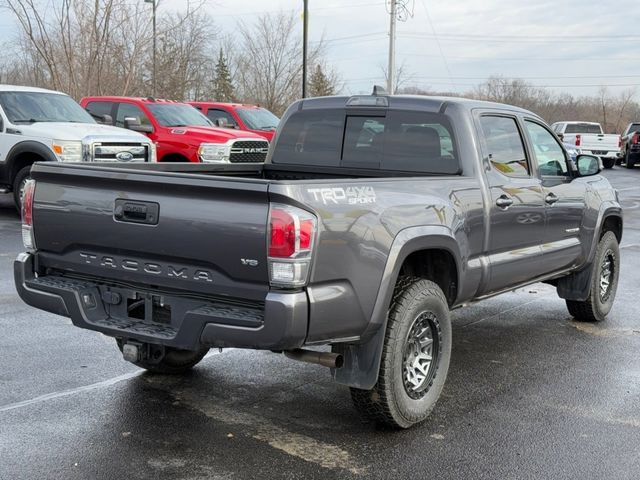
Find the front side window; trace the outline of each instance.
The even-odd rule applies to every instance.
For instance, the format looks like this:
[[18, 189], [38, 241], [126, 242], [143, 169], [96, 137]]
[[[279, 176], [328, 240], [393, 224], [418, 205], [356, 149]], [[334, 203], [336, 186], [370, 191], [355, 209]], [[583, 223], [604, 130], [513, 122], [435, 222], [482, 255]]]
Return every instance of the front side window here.
[[249, 128], [255, 130], [263, 130], [267, 131], [276, 129], [279, 122], [279, 118], [271, 112], [263, 108], [237, 108], [236, 112], [247, 126]]
[[86, 107], [87, 112], [97, 121], [100, 122], [102, 121], [105, 115], [111, 115], [113, 104], [112, 102], [93, 101], [88, 103]]
[[211, 121], [206, 116], [190, 105], [182, 104], [175, 104], [168, 103], [164, 104], [147, 104], [147, 107], [151, 112], [159, 124], [165, 127], [205, 126], [209, 127], [213, 125]]
[[207, 113], [208, 118], [215, 123], [216, 120], [220, 118], [224, 118], [229, 126], [236, 127], [237, 123], [231, 114], [224, 110], [218, 109], [209, 109]]
[[124, 127], [124, 122], [125, 118], [136, 118], [140, 121], [141, 125], [151, 125], [151, 122], [141, 109], [137, 106], [132, 104], [126, 103], [121, 103], [119, 106], [116, 121], [116, 126], [120, 127]]
[[534, 150], [534, 154], [538, 165], [540, 174], [544, 176], [563, 176], [568, 175], [568, 170], [564, 151], [550, 132], [539, 124], [529, 121], [525, 121], [526, 128]]
[[515, 118], [498, 116], [482, 116], [480, 121], [484, 137], [488, 151], [488, 156], [493, 168], [507, 176], [514, 177], [528, 177], [530, 174], [530, 168], [527, 160], [523, 143]]
[[14, 124], [29, 124], [41, 122], [95, 123], [92, 117], [78, 104], [70, 97], [63, 94], [36, 92], [9, 91], [0, 93], [0, 104], [10, 122]]

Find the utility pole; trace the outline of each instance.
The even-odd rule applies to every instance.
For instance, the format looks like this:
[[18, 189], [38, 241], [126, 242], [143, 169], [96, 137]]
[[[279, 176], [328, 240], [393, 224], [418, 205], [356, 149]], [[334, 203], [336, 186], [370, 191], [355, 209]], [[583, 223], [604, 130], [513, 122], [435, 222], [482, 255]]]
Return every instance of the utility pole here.
[[302, 77], [302, 98], [306, 98], [307, 92], [307, 66], [308, 44], [308, 0], [304, 0], [303, 21], [303, 54]]
[[397, 0], [390, 0], [390, 25], [389, 42], [387, 84], [387, 92], [390, 94], [394, 94], [395, 90], [395, 45], [396, 33], [397, 11]]
[[152, 3], [152, 25], [153, 35], [152, 42], [153, 40], [152, 48], [153, 52], [152, 53], [153, 57], [152, 64], [152, 96], [156, 99], [157, 91], [157, 74], [156, 51], [156, 12], [157, 0], [144, 0], [145, 3]]

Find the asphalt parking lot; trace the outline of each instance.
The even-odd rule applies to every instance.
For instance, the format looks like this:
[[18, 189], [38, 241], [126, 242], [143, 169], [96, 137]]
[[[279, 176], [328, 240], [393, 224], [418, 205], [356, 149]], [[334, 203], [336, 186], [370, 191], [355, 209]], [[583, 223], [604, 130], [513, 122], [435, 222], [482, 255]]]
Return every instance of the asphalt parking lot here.
[[619, 191], [626, 211], [621, 274], [616, 304], [606, 323], [594, 325], [573, 323], [551, 286], [537, 284], [455, 312], [453, 354], [448, 383], [430, 420], [411, 430], [399, 432], [378, 429], [362, 421], [352, 409], [348, 389], [332, 383], [325, 368], [292, 362], [276, 354], [235, 350], [211, 353], [191, 374], [180, 378], [148, 375], [123, 360], [112, 339], [73, 327], [67, 319], [26, 307], [14, 291], [11, 262], [22, 248], [19, 221], [8, 196], [0, 199], [0, 479], [128, 479], [151, 478], [194, 479], [293, 478], [523, 478], [638, 479], [640, 473], [640, 167], [632, 171], [618, 167], [605, 173]]

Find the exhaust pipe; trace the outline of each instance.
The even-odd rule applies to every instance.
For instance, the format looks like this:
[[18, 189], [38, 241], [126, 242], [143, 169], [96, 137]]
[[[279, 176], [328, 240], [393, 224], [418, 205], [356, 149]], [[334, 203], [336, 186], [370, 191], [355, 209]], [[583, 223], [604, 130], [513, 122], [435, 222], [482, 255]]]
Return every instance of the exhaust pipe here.
[[342, 368], [344, 361], [343, 357], [341, 354], [329, 352], [322, 352], [300, 349], [295, 349], [293, 350], [288, 350], [284, 351], [285, 356], [291, 359], [312, 364], [316, 364], [330, 368]]

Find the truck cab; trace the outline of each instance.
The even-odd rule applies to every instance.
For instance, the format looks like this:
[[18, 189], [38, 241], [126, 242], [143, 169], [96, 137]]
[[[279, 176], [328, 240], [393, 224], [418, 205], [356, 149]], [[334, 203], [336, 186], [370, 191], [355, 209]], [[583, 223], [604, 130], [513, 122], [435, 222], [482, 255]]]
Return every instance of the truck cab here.
[[208, 117], [213, 122], [218, 126], [252, 132], [262, 136], [271, 142], [279, 122], [279, 118], [268, 110], [259, 106], [253, 105], [233, 103], [209, 102], [199, 102], [188, 102]]
[[158, 162], [231, 163], [262, 163], [266, 157], [269, 144], [265, 138], [252, 132], [216, 127], [212, 121], [190, 105], [176, 101], [147, 98], [117, 97], [84, 97], [80, 103], [92, 117], [99, 119], [108, 116], [109, 124], [143, 133], [157, 145]]

